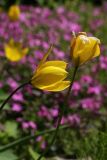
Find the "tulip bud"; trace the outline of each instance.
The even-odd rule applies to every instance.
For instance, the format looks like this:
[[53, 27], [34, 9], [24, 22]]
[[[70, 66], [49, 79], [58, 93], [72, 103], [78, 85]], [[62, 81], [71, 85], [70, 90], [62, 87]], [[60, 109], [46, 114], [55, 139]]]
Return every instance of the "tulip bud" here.
[[100, 55], [100, 47], [99, 49], [100, 40], [95, 37], [88, 37], [86, 33], [84, 32], [79, 32], [77, 36], [74, 36], [72, 41], [71, 44], [71, 48], [70, 55], [71, 53], [72, 62], [73, 62], [75, 66], [79, 66], [98, 56]]

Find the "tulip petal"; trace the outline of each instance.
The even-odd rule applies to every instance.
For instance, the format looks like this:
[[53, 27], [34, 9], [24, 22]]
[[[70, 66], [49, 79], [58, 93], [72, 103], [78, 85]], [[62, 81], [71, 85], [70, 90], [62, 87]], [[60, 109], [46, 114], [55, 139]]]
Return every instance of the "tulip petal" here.
[[95, 52], [93, 58], [94, 58], [100, 55], [100, 47], [97, 45], [94, 52]]
[[97, 56], [100, 54], [99, 41], [97, 38], [93, 37], [88, 37], [83, 35], [79, 35], [81, 36], [78, 36], [76, 40], [75, 45], [73, 52], [74, 52], [72, 58], [73, 56], [73, 59], [76, 65], [76, 63], [79, 56], [80, 61], [79, 59], [79, 65], [80, 65], [87, 62], [88, 61]]
[[56, 83], [48, 86], [44, 86], [43, 88], [43, 86], [39, 87], [38, 88], [43, 90], [56, 92], [59, 91], [61, 91], [69, 87], [70, 83], [70, 81], [60, 81]]
[[67, 64], [67, 63], [63, 61], [57, 61], [59, 60], [55, 61], [49, 61], [45, 62], [42, 66], [41, 64], [41, 67], [38, 68], [41, 69], [45, 67], [50, 66], [58, 67], [64, 69], [66, 68]]
[[94, 37], [89, 37], [90, 43], [90, 44], [84, 47], [84, 52], [82, 49], [79, 54], [80, 60], [80, 64], [83, 64], [85, 61], [85, 63], [90, 60], [99, 55], [100, 53], [100, 49], [98, 45], [97, 39], [95, 38], [94, 40]]
[[14, 39], [10, 39], [10, 41], [6, 44], [4, 46], [5, 53], [7, 58], [12, 61], [18, 61], [24, 57], [28, 52], [28, 48], [24, 48], [22, 47], [22, 43], [16, 42], [15, 43]]
[[43, 63], [44, 65], [44, 63], [47, 59], [47, 58], [51, 52], [53, 48], [53, 45], [51, 45], [47, 52], [46, 54], [45, 52], [45, 54], [40, 62], [38, 66], [38, 70], [39, 68], [39, 66], [40, 68]]
[[40, 87], [50, 85], [62, 80], [64, 80], [67, 76], [68, 72], [67, 72], [63, 69], [58, 67], [50, 66], [48, 67], [46, 67], [42, 69], [35, 74], [34, 75], [32, 79], [32, 84], [36, 86], [40, 86], [38, 87], [42, 86]]
[[93, 49], [93, 54], [94, 52], [93, 58], [94, 58], [100, 55], [100, 46], [99, 48], [100, 40], [98, 38], [94, 37], [89, 37], [89, 38], [93, 44], [95, 41], [95, 45]]
[[9, 45], [5, 45], [5, 50], [6, 56], [9, 60], [13, 61], [17, 61], [21, 59], [21, 55], [17, 49], [18, 48], [12, 47], [12, 49]]

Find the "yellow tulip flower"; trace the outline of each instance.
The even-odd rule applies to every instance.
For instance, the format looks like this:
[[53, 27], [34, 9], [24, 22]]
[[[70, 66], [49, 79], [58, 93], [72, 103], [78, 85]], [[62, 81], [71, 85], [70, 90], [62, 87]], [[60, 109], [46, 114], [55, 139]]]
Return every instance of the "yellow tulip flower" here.
[[60, 91], [65, 89], [70, 86], [70, 81], [65, 80], [66, 76], [67, 78], [68, 72], [64, 69], [66, 69], [67, 63], [63, 61], [47, 61], [46, 63], [46, 60], [50, 53], [52, 49], [52, 46], [51, 46], [47, 53], [46, 53], [41, 61], [38, 66], [31, 80], [31, 84], [35, 87], [42, 90], [51, 91], [55, 92]]
[[15, 21], [19, 19], [20, 15], [20, 9], [18, 5], [14, 5], [10, 6], [10, 7], [8, 11], [8, 15], [10, 19], [10, 20]]
[[28, 52], [28, 48], [23, 48], [21, 43], [17, 42], [15, 42], [12, 38], [8, 43], [4, 45], [5, 54], [7, 58], [11, 61], [15, 61], [13, 62], [21, 60]]
[[72, 60], [75, 66], [79, 66], [96, 57], [100, 55], [100, 46], [99, 48], [100, 40], [98, 38], [94, 37], [88, 37], [86, 33], [84, 32], [79, 32], [77, 36], [74, 35], [73, 39], [71, 43], [71, 54], [70, 52]]

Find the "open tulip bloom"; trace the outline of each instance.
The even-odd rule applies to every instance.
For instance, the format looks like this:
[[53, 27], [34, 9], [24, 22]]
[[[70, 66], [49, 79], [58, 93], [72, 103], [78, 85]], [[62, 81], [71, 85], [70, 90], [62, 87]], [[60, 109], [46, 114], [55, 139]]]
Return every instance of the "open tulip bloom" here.
[[66, 76], [67, 78], [68, 72], [64, 69], [66, 69], [67, 63], [63, 61], [46, 61], [46, 60], [50, 53], [52, 49], [52, 45], [49, 50], [44, 56], [37, 68], [31, 80], [31, 84], [35, 87], [43, 90], [57, 92], [57, 91], [61, 91], [65, 89], [70, 86], [70, 81], [65, 80]]
[[15, 42], [14, 39], [10, 39], [10, 41], [4, 45], [4, 47], [6, 58], [10, 60], [11, 61], [16, 62], [21, 60], [28, 52], [28, 48], [23, 48], [21, 43], [19, 42]]
[[74, 34], [73, 40], [71, 42], [71, 51], [70, 55], [71, 53], [72, 62], [73, 62], [75, 66], [79, 66], [85, 63], [90, 60], [91, 60], [96, 57], [100, 55], [100, 47], [99, 49], [100, 40], [98, 38], [94, 37], [88, 37], [86, 33], [84, 32], [80, 32], [76, 37]]

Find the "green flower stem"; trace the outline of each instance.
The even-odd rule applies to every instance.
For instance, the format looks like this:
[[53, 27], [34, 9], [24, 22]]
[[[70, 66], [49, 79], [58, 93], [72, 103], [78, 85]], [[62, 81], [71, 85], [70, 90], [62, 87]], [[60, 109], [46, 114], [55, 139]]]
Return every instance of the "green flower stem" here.
[[46, 149], [40, 156], [37, 160], [41, 160], [41, 158], [45, 156], [45, 155], [53, 144], [54, 143], [59, 130], [60, 124], [63, 116], [66, 108], [65, 109], [65, 105], [69, 102], [68, 101], [70, 94], [70, 92], [72, 88], [75, 78], [78, 68], [78, 67], [79, 66], [75, 67], [73, 74], [73, 77], [71, 83], [67, 92], [65, 96], [63, 106], [62, 104], [60, 115], [59, 113], [57, 125], [55, 132], [49, 145]]
[[20, 89], [29, 84], [30, 84], [30, 80], [29, 82], [27, 82], [23, 84], [22, 84], [17, 88], [8, 96], [0, 107], [0, 113], [1, 111], [4, 107], [5, 105], [12, 96]]
[[[6, 150], [16, 146], [23, 143], [24, 142], [37, 137], [38, 136], [51, 133], [55, 131], [56, 129], [57, 128], [52, 128], [52, 129], [40, 132], [38, 132], [34, 135], [29, 135], [24, 137], [20, 139], [15, 140], [17, 141], [13, 141], [13, 142], [8, 144], [1, 147], [0, 148], [0, 152], [2, 152]], [[69, 125], [64, 125], [62, 126], [58, 129], [63, 129], [68, 128], [71, 126]]]

